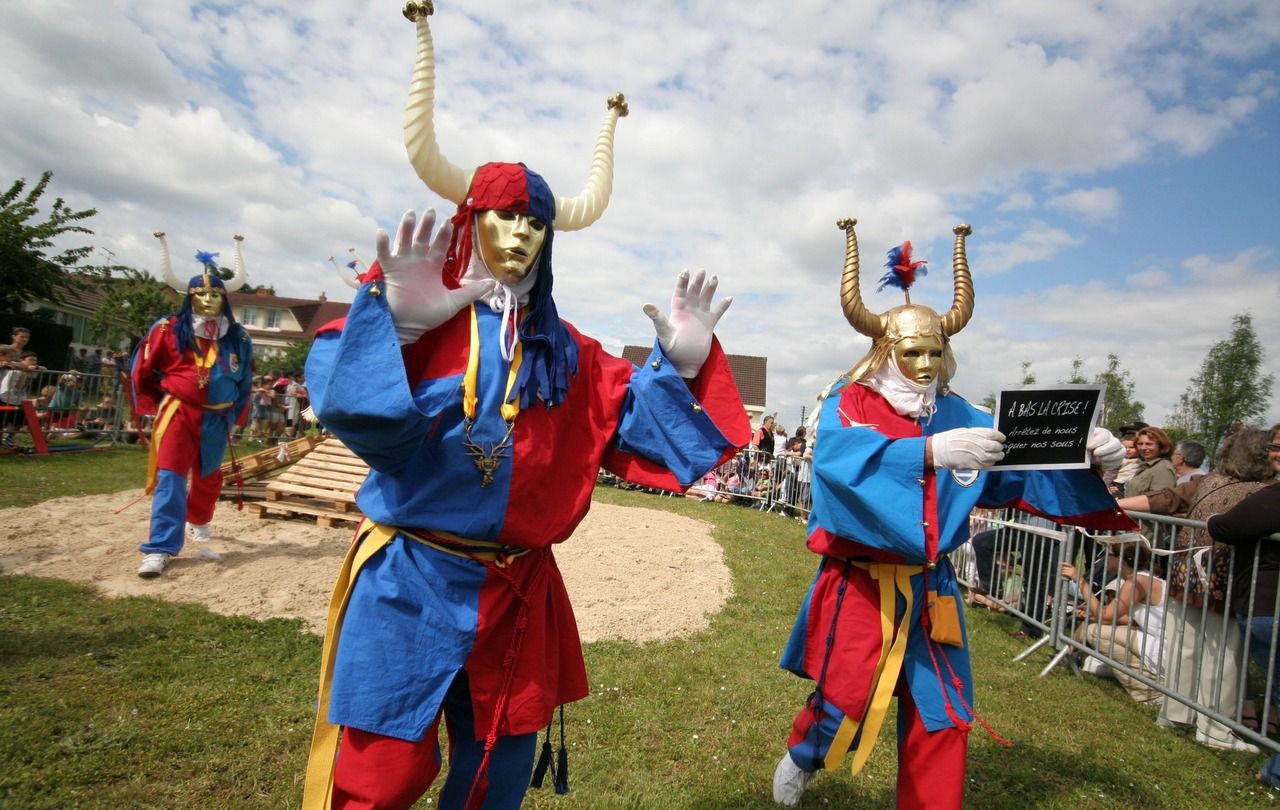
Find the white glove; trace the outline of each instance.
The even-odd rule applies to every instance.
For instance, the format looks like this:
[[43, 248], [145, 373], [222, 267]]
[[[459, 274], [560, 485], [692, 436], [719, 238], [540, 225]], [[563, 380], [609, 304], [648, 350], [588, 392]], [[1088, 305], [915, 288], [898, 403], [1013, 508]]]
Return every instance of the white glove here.
[[957, 470], [977, 470], [986, 469], [1004, 457], [1004, 444], [1006, 437], [1000, 432], [992, 428], [958, 428], [935, 434], [931, 438], [932, 455], [934, 467]]
[[1125, 449], [1121, 441], [1105, 428], [1097, 427], [1092, 431], [1085, 448], [1091, 452], [1096, 463], [1100, 464], [1105, 469], [1118, 468], [1123, 462], [1125, 458]]
[[713, 308], [711, 304], [718, 282], [715, 276], [706, 281], [704, 270], [696, 270], [691, 281], [688, 269], [679, 274], [671, 300], [671, 314], [670, 319], [653, 304], [644, 304], [643, 311], [653, 322], [661, 347], [683, 378], [689, 379], [696, 377], [709, 354], [714, 327], [732, 302], [732, 297], [724, 298]]
[[402, 345], [414, 342], [424, 333], [441, 325], [494, 287], [495, 282], [465, 284], [456, 290], [445, 287], [442, 273], [452, 234], [452, 222], [446, 222], [432, 241], [431, 234], [436, 218], [434, 210], [428, 209], [414, 233], [416, 211], [410, 210], [403, 215], [398, 231], [394, 252], [390, 251], [388, 233], [381, 229], [375, 238], [377, 258], [382, 271], [387, 301], [395, 326], [398, 339]]

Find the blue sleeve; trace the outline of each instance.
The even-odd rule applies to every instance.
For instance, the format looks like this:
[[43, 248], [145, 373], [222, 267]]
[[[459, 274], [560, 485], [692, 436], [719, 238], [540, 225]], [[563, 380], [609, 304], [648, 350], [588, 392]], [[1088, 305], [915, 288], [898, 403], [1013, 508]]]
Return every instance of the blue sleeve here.
[[321, 424], [374, 469], [389, 473], [404, 464], [416, 451], [426, 431], [426, 418], [415, 404], [408, 382], [401, 349], [384, 295], [372, 293], [374, 289], [380, 290], [380, 282], [369, 282], [359, 290], [340, 333], [328, 332], [317, 336], [305, 365], [305, 370], [312, 406]]
[[823, 403], [812, 471], [813, 523], [826, 531], [899, 554], [909, 559], [922, 559], [925, 554], [925, 533], [921, 522], [924, 511], [925, 437], [890, 439], [869, 426], [842, 426], [836, 413], [840, 395], [834, 391]]
[[[651, 355], [630, 377], [613, 445], [621, 453], [643, 459], [668, 470], [684, 488], [698, 480], [735, 446], [717, 423], [717, 416], [724, 421], [734, 417], [733, 403], [722, 406], [719, 402], [700, 401], [655, 341]], [[743, 412], [732, 381], [728, 380], [738, 412]], [[723, 386], [724, 381], [709, 381], [714, 386]], [[634, 480], [631, 473], [623, 476]]]

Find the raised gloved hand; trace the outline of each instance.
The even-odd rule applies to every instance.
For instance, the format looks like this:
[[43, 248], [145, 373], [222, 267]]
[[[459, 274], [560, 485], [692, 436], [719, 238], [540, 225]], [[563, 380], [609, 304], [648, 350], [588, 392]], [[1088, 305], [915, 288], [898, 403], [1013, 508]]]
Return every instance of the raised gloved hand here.
[[934, 467], [957, 470], [977, 470], [986, 469], [1004, 457], [1005, 435], [992, 428], [957, 428], [938, 433], [930, 437]]
[[375, 236], [377, 259], [382, 271], [387, 301], [395, 326], [398, 339], [402, 345], [414, 342], [424, 333], [441, 325], [490, 290], [496, 282], [485, 282], [466, 284], [456, 290], [445, 287], [442, 273], [452, 234], [452, 223], [446, 221], [432, 241], [431, 234], [436, 218], [434, 210], [426, 211], [415, 232], [416, 211], [408, 210], [399, 224], [394, 252], [390, 250], [388, 233], [380, 229]]
[[1119, 467], [1125, 459], [1125, 449], [1121, 441], [1105, 428], [1097, 427], [1092, 431], [1085, 448], [1091, 452], [1096, 463], [1100, 464], [1105, 470]]
[[653, 322], [661, 347], [683, 378], [690, 379], [697, 376], [710, 351], [712, 337], [716, 324], [732, 302], [732, 297], [724, 298], [713, 308], [711, 304], [719, 280], [713, 276], [707, 281], [703, 270], [696, 270], [691, 279], [688, 269], [679, 274], [671, 300], [671, 314], [669, 318], [658, 307], [645, 303], [643, 310]]

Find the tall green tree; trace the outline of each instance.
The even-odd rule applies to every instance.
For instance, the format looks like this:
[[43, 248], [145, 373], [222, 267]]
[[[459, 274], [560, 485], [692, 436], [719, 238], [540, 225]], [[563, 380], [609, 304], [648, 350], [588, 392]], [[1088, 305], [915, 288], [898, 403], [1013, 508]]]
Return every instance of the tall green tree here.
[[1261, 373], [1265, 353], [1254, 329], [1251, 315], [1247, 312], [1234, 315], [1230, 336], [1212, 344], [1199, 369], [1182, 395], [1170, 421], [1177, 428], [1186, 430], [1187, 434], [1214, 448], [1224, 435], [1228, 426], [1235, 422], [1250, 423], [1261, 419], [1267, 412], [1275, 379], [1273, 375]]
[[90, 325], [106, 344], [116, 346], [124, 339], [131, 343], [142, 337], [158, 318], [176, 310], [178, 296], [165, 284], [151, 277], [148, 273], [127, 266], [112, 266], [103, 269], [104, 279], [102, 283], [104, 294], [98, 309], [89, 318]]
[[292, 341], [286, 346], [283, 352], [272, 358], [271, 365], [286, 371], [302, 371], [314, 340], [307, 338], [300, 338]]
[[1122, 425], [1131, 424], [1144, 418], [1145, 404], [1135, 398], [1135, 384], [1128, 370], [1122, 367], [1118, 355], [1110, 352], [1107, 357], [1107, 368], [1093, 378], [1093, 382], [1105, 385], [1106, 389], [1102, 413], [1099, 418], [1100, 424], [1116, 432]]
[[96, 209], [72, 210], [61, 197], [55, 199], [47, 213], [42, 213], [39, 203], [49, 186], [54, 173], [46, 170], [37, 183], [28, 190], [26, 178], [17, 179], [0, 197], [0, 288], [5, 294], [0, 296], [0, 312], [17, 313], [22, 311], [23, 304], [34, 299], [56, 300], [60, 293], [79, 288], [85, 279], [84, 272], [95, 269], [81, 264], [94, 248], [88, 245], [55, 250], [55, 240], [68, 234], [92, 235], [92, 231], [80, 223], [97, 214]]

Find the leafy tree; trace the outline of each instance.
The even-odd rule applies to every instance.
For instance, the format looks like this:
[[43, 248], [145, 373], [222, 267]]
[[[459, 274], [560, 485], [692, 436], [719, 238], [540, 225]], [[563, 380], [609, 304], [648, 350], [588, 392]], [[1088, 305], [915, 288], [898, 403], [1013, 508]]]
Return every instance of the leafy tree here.
[[69, 247], [53, 254], [55, 239], [73, 233], [92, 235], [92, 230], [78, 223], [96, 215], [96, 209], [73, 211], [59, 196], [43, 219], [38, 202], [48, 188], [53, 175], [51, 171], [45, 171], [38, 182], [23, 194], [28, 184], [25, 178], [18, 179], [0, 197], [0, 289], [6, 292], [0, 299], [0, 312], [20, 313], [23, 304], [34, 299], [55, 300], [60, 292], [78, 289], [84, 282], [84, 271], [95, 269], [79, 265], [92, 251], [92, 246]]
[[1121, 367], [1117, 354], [1109, 353], [1107, 357], [1108, 363], [1107, 368], [1093, 378], [1093, 382], [1106, 385], [1105, 399], [1098, 423], [1117, 431], [1120, 426], [1144, 419], [1145, 403], [1134, 399], [1135, 384], [1128, 370]]
[[[1031, 361], [1023, 361], [1021, 365], [1021, 374], [1022, 372], [1021, 386], [1028, 386], [1036, 384], [1037, 378], [1035, 374], [1031, 369]], [[995, 393], [989, 393], [982, 402], [980, 407], [994, 414], [997, 403]]]
[[272, 357], [271, 366], [289, 371], [303, 371], [306, 358], [310, 351], [313, 341], [304, 337], [290, 342], [281, 353]]
[[1037, 376], [1031, 369], [1031, 361], [1023, 361], [1021, 365], [1022, 378], [1021, 385], [1024, 386], [1028, 386], [1036, 384], [1037, 380]]
[[1099, 424], [1116, 432], [1120, 426], [1142, 419], [1145, 407], [1143, 403], [1133, 399], [1135, 385], [1128, 370], [1121, 367], [1119, 357], [1111, 352], [1107, 357], [1107, 369], [1090, 379], [1084, 374], [1084, 361], [1078, 356], [1073, 359], [1069, 379], [1063, 382], [1071, 384], [1101, 384], [1106, 386], [1102, 411], [1099, 415]]
[[1069, 379], [1064, 382], [1070, 384], [1086, 384], [1090, 382], [1083, 374], [1083, 369], [1084, 361], [1077, 355], [1072, 362], [1071, 373]]
[[[90, 316], [89, 323], [105, 344], [114, 346], [126, 338], [130, 343], [142, 337], [158, 318], [176, 310], [175, 293], [165, 284], [154, 279], [146, 272], [123, 266], [112, 266], [102, 269], [107, 277], [103, 282], [105, 292], [99, 308]], [[111, 278], [118, 273], [121, 278]]]
[[1248, 312], [1234, 315], [1231, 335], [1212, 344], [1200, 368], [1182, 395], [1170, 421], [1175, 427], [1215, 448], [1232, 422], [1251, 423], [1264, 416], [1268, 408], [1275, 376], [1261, 374], [1264, 352], [1252, 324], [1252, 317]]

